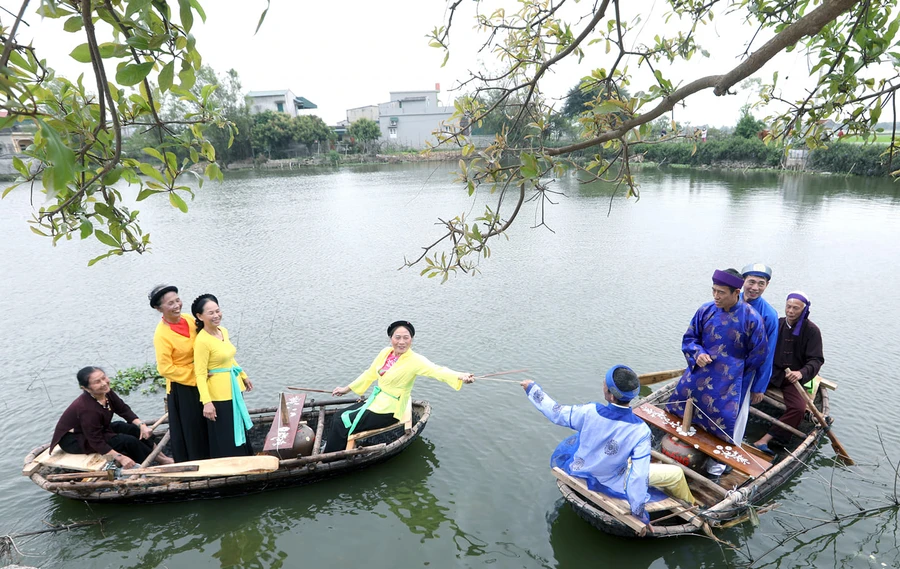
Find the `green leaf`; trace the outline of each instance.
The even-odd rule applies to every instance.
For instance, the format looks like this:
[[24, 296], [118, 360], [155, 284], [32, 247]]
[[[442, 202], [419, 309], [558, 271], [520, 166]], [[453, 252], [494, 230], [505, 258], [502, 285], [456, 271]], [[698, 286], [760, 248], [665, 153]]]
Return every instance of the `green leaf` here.
[[189, 90], [194, 86], [196, 79], [193, 69], [189, 67], [185, 67], [180, 71], [178, 75], [180, 80], [180, 87], [185, 90]]
[[187, 213], [188, 207], [185, 201], [179, 196], [174, 192], [170, 192], [169, 195], [170, 203], [175, 207], [176, 207], [184, 213]]
[[110, 235], [106, 233], [99, 229], [95, 229], [94, 233], [98, 240], [104, 244], [111, 247], [119, 248], [120, 244]]
[[30, 228], [32, 232], [36, 233], [36, 234], [44, 237], [48, 237], [48, 235], [42, 232], [33, 226], [30, 227]]
[[116, 80], [119, 84], [127, 86], [132, 86], [137, 84], [147, 77], [153, 67], [153, 62], [145, 62], [147, 63], [136, 64], [128, 63], [119, 67], [116, 74]]
[[192, 8], [189, 0], [178, 0], [180, 11], [180, 17], [183, 29], [184, 29], [185, 33], [189, 32], [193, 24], [193, 17]]
[[140, 35], [134, 35], [127, 39], [125, 43], [128, 45], [137, 49], [144, 50], [149, 49], [149, 41], [147, 37]]
[[173, 84], [174, 74], [174, 60], [166, 64], [159, 73], [158, 80], [159, 89], [164, 92], [169, 90]]
[[107, 258], [113, 254], [113, 252], [108, 252], [92, 259], [88, 262], [88, 267], [92, 266], [99, 261], [103, 259]]
[[30, 172], [24, 163], [20, 158], [13, 156], [13, 166], [16, 171], [20, 173], [23, 177], [27, 178], [30, 176]]
[[222, 180], [222, 174], [219, 167], [216, 163], [209, 163], [206, 168], [204, 173], [207, 178], [211, 180], [217, 179]]
[[151, 147], [146, 147], [141, 150], [145, 153], [153, 157], [158, 159], [160, 162], [164, 162], [164, 159], [161, 153], [155, 149]]
[[190, 4], [201, 18], [204, 23], [206, 20], [206, 15], [202, 7], [197, 0], [189, 0]]
[[82, 240], [90, 237], [93, 233], [93, 225], [89, 220], [85, 219], [81, 224], [80, 229], [80, 234]]
[[64, 31], [72, 33], [80, 30], [83, 26], [83, 21], [81, 15], [76, 15], [67, 19], [63, 27]]
[[91, 63], [91, 58], [90, 49], [87, 43], [85, 43], [80, 45], [73, 49], [70, 55], [73, 59], [82, 63]]
[[165, 184], [166, 182], [164, 178], [160, 172], [154, 168], [149, 164], [145, 163], [141, 163], [139, 166], [140, 171], [145, 175], [153, 178], [162, 184]]
[[45, 169], [44, 176], [50, 175], [50, 187], [57, 191], [65, 189], [67, 184], [74, 178], [75, 168], [75, 152], [66, 145], [55, 130], [51, 128], [39, 118], [34, 119], [41, 126], [40, 131], [46, 142], [47, 161], [53, 164], [52, 168]]
[[270, 6], [270, 0], [268, 0], [267, 3], [267, 8], [261, 13], [256, 30], [255, 29], [254, 35], [258, 32], [262, 25], [266, 17], [268, 10]]
[[135, 201], [142, 201], [148, 197], [161, 192], [157, 190], [145, 188], [140, 191]]

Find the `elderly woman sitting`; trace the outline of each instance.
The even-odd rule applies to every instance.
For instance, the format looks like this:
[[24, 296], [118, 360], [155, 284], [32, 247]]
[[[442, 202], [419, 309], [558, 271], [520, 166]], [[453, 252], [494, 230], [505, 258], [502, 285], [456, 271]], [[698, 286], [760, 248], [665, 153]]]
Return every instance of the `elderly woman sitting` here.
[[386, 329], [392, 344], [380, 352], [369, 368], [348, 386], [334, 388], [332, 394], [337, 397], [352, 392], [363, 395], [374, 382], [378, 383], [367, 400], [344, 409], [336, 415], [331, 425], [324, 452], [333, 452], [345, 449], [348, 437], [353, 433], [390, 426], [401, 418], [406, 408], [416, 377], [420, 375], [434, 378], [459, 390], [463, 383], [471, 383], [475, 380], [471, 373], [459, 373], [444, 367], [437, 366], [424, 357], [412, 351], [411, 346], [416, 331], [409, 321], [396, 321]]
[[[101, 368], [89, 366], [78, 371], [77, 380], [83, 392], [64, 412], [56, 425], [50, 448], [51, 453], [57, 444], [67, 453], [75, 454], [102, 453], [126, 469], [144, 461], [154, 449], [149, 440], [152, 432], [120, 397], [111, 390], [109, 379]], [[161, 464], [171, 464], [173, 460], [160, 452], [156, 460]], [[128, 422], [119, 421], [112, 422], [113, 414], [117, 414]]]

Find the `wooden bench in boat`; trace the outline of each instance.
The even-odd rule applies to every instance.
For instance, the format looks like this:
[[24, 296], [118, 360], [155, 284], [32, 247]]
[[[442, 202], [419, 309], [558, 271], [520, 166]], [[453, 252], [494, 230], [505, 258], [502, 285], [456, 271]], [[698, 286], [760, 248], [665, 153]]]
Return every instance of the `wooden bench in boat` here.
[[100, 470], [104, 468], [108, 461], [100, 453], [80, 454], [71, 454], [67, 453], [57, 445], [51, 455], [48, 448], [44, 451], [30, 463], [23, 468], [23, 475], [29, 476], [35, 472], [42, 466], [54, 467], [62, 469], [86, 472]]
[[264, 443], [263, 453], [282, 458], [295, 458], [297, 453], [293, 451], [295, 439], [301, 420], [302, 412], [306, 399], [306, 394], [289, 394], [281, 392], [279, 396], [279, 404]]
[[[399, 422], [382, 428], [359, 432], [354, 433], [348, 437], [346, 450], [351, 450], [356, 448], [357, 441], [359, 441], [375, 435], [390, 431], [397, 428], [401, 425], [404, 427], [404, 432], [408, 434], [412, 429], [413, 425], [412, 412], [412, 402], [409, 398], [404, 414]], [[334, 420], [341, 420], [336, 415]]]
[[737, 448], [707, 432], [701, 427], [697, 425], [691, 425], [696, 432], [691, 436], [679, 433], [682, 419], [665, 410], [648, 403], [644, 403], [633, 409], [633, 413], [648, 423], [661, 429], [667, 433], [694, 446], [706, 455], [751, 477], [756, 477], [772, 466], [771, 462], [759, 453], [751, 451], [749, 447]]
[[[555, 477], [597, 506], [609, 513], [635, 531], [641, 533], [648, 526], [631, 514], [631, 508], [627, 500], [613, 497], [590, 490], [583, 479], [573, 477], [557, 467], [553, 467], [552, 472]], [[664, 499], [647, 503], [644, 508], [648, 514], [656, 512], [671, 510], [675, 513], [679, 507], [682, 511], [676, 514], [690, 522], [696, 515], [687, 510], [691, 507], [680, 500], [670, 497]]]

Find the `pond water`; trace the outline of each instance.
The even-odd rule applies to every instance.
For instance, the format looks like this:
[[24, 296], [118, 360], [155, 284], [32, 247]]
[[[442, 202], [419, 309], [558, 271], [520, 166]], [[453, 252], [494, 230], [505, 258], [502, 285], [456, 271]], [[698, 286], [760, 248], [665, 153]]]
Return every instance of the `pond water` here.
[[[162, 505], [90, 505], [49, 495], [18, 474], [28, 450], [48, 440], [59, 415], [78, 393], [74, 374], [83, 365], [101, 365], [109, 371], [153, 361], [152, 334], [159, 315], [147, 306], [146, 293], [157, 282], [176, 283], [186, 303], [205, 291], [218, 295], [242, 365], [257, 386], [248, 399], [250, 407], [273, 406], [281, 387], [298, 384], [329, 389], [355, 379], [387, 341], [384, 329], [393, 319], [410, 319], [418, 328], [414, 349], [438, 363], [475, 374], [523, 368], [560, 402], [575, 403], [600, 398], [602, 373], [614, 363], [627, 363], [640, 373], [682, 367], [681, 336], [696, 308], [709, 299], [712, 270], [760, 261], [775, 268], [766, 297], [782, 314], [786, 293], [803, 288], [812, 300], [812, 318], [823, 331], [826, 361], [822, 374], [840, 384], [832, 399], [836, 432], [859, 466], [847, 472], [833, 469], [831, 446], [824, 442], [814, 463], [776, 496], [781, 507], [762, 516], [759, 527], [744, 525], [718, 534], [766, 567], [895, 567], [900, 556], [896, 509], [816, 529], [776, 548], [785, 533], [854, 510], [888, 503], [895, 478], [877, 434], [897, 463], [900, 321], [892, 288], [898, 280], [900, 186], [885, 180], [762, 173], [643, 169], [641, 201], [611, 198], [612, 188], [565, 177], [553, 185], [566, 195], [546, 211], [550, 230], [529, 228], [539, 219], [532, 204], [525, 207], [508, 241], [497, 242], [477, 277], [452, 277], [444, 286], [399, 266], [439, 236], [436, 218], [481, 210], [452, 180], [448, 165], [420, 164], [232, 175], [223, 183], [205, 185], [185, 216], [160, 199], [142, 202], [143, 227], [152, 234], [153, 252], [85, 265], [104, 248], [92, 240], [52, 244], [28, 231], [29, 194], [19, 189], [0, 203], [0, 339], [6, 371], [0, 413], [3, 450], [0, 486], [0, 534], [32, 531], [50, 523], [106, 518], [104, 525], [17, 541], [26, 564], [44, 567], [465, 567], [582, 567], [610, 563], [625, 567], [725, 567], [747, 562], [745, 556], [702, 537], [637, 542], [612, 538], [592, 529], [562, 503], [548, 466], [549, 454], [568, 431], [547, 423], [514, 384], [481, 382], [457, 392], [427, 377], [418, 381], [413, 394], [432, 403], [434, 412], [422, 437], [396, 459], [362, 472], [309, 486], [240, 497]], [[159, 416], [162, 396], [136, 394], [127, 399], [142, 417]]]

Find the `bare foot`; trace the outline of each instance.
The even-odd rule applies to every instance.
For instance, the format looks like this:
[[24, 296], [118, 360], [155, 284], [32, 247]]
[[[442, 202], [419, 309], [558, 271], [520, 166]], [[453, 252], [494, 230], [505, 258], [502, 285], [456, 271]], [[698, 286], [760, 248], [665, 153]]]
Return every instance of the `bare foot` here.
[[174, 459], [165, 455], [161, 453], [157, 456], [157, 462], [161, 465], [169, 465], [174, 463]]

